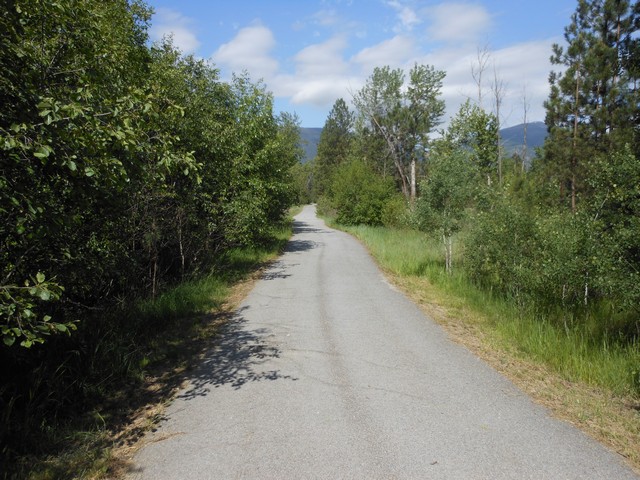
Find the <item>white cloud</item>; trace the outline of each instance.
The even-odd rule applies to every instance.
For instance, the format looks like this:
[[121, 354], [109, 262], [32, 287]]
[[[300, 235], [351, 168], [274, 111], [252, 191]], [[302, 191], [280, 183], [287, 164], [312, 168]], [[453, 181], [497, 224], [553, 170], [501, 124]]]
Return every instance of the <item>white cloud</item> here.
[[[430, 65], [446, 72], [442, 93], [447, 106], [447, 119], [454, 115], [466, 98], [477, 99], [477, 87], [471, 75], [472, 66], [477, 60], [477, 48], [486, 42], [486, 36], [492, 24], [492, 16], [480, 5], [468, 3], [441, 4], [417, 11], [430, 26], [425, 30], [407, 30], [418, 22], [409, 13], [402, 18], [403, 0], [387, 0], [386, 4], [396, 9], [401, 23], [404, 17], [405, 32], [352, 52], [351, 41], [362, 46], [362, 37], [358, 41], [357, 29], [348, 29], [349, 34], [338, 33], [322, 41], [306, 46], [279, 64], [275, 56], [276, 40], [271, 30], [259, 23], [240, 29], [230, 41], [220, 46], [212, 56], [213, 61], [227, 72], [247, 70], [254, 79], [263, 78], [270, 89], [278, 99], [287, 99], [290, 105], [319, 107], [328, 111], [337, 98], [342, 97], [348, 102], [353, 94], [360, 89], [375, 67], [388, 66], [407, 70], [415, 63]], [[505, 90], [501, 119], [504, 127], [522, 122], [522, 91], [526, 84], [529, 107], [529, 120], [542, 120], [544, 116], [543, 102], [548, 96], [549, 55], [552, 43], [559, 39], [546, 39], [513, 45], [490, 51], [490, 60], [484, 75], [484, 107], [491, 110], [492, 98], [490, 91], [494, 65], [499, 79], [504, 82]], [[331, 12], [327, 11], [313, 20], [329, 25], [336, 19]], [[437, 43], [425, 43], [425, 33]], [[346, 30], [342, 27], [337, 32]]]
[[337, 12], [334, 10], [323, 10], [316, 12], [313, 16], [313, 20], [315, 24], [325, 27], [333, 26], [339, 23], [341, 19]]
[[353, 57], [352, 61], [361, 66], [361, 71], [368, 76], [376, 66], [383, 66], [387, 65], [395, 68], [405, 66], [408, 62], [411, 63], [411, 59], [415, 57], [417, 53], [415, 43], [413, 39], [407, 36], [398, 35], [390, 39], [362, 50]]
[[387, 5], [393, 8], [397, 11], [397, 15], [400, 23], [395, 28], [396, 33], [399, 33], [403, 31], [411, 31], [413, 27], [421, 23], [421, 21], [415, 11], [411, 8], [397, 0], [387, 0]]
[[290, 97], [292, 103], [300, 105], [308, 103], [318, 106], [325, 106], [330, 105], [339, 97], [346, 97], [350, 84], [359, 81], [351, 76], [349, 63], [344, 59], [344, 50], [349, 46], [345, 36], [337, 35], [324, 42], [311, 45], [301, 50], [294, 56], [295, 74], [281, 74], [274, 77], [271, 86], [276, 96]]
[[226, 66], [230, 71], [237, 72], [247, 70], [255, 80], [262, 78], [267, 80], [275, 75], [278, 69], [278, 61], [270, 54], [276, 43], [272, 32], [266, 27], [258, 24], [241, 29], [231, 41], [220, 46], [212, 56], [213, 62]]
[[[444, 47], [421, 55], [413, 38], [398, 35], [388, 40], [362, 50], [350, 59], [345, 59], [346, 40], [341, 37], [335, 37], [328, 41], [306, 47], [294, 57], [297, 66], [294, 74], [282, 74], [274, 76], [269, 85], [277, 97], [289, 97], [292, 104], [300, 105], [309, 104], [328, 109], [339, 96], [349, 101], [352, 94], [359, 90], [375, 67], [388, 65], [394, 68], [410, 68], [414, 62], [430, 65], [447, 73], [443, 83], [442, 96], [447, 105], [446, 120], [455, 114], [466, 98], [477, 99], [477, 87], [471, 75], [471, 66], [476, 60], [477, 50], [474, 44]], [[553, 39], [518, 44], [491, 52], [490, 62], [484, 74], [484, 107], [491, 111], [493, 101], [490, 88], [494, 78], [494, 65], [499, 79], [504, 82], [505, 89], [501, 117], [502, 125], [507, 126], [522, 123], [522, 91], [526, 84], [529, 107], [528, 116], [530, 121], [544, 119], [543, 101], [548, 97], [547, 76], [551, 68], [548, 59]]]
[[[522, 122], [522, 88], [527, 85], [527, 95], [531, 108], [528, 113], [529, 119], [543, 120], [545, 115], [543, 103], [549, 96], [548, 76], [552, 67], [549, 60], [553, 39], [535, 41], [518, 44], [499, 50], [495, 52], [495, 62], [498, 79], [502, 78], [506, 86], [504, 116], [503, 121], [507, 124], [516, 124]], [[493, 70], [489, 73], [493, 80]]]
[[492, 24], [492, 20], [491, 16], [483, 6], [475, 4], [465, 3], [441, 3], [441, 4], [425, 9], [425, 13], [431, 21], [431, 25], [428, 29], [428, 34], [432, 40], [437, 41], [449, 42], [458, 44], [468, 42], [477, 42], [482, 35], [486, 34]]
[[191, 25], [194, 21], [173, 10], [166, 8], [158, 8], [149, 31], [151, 40], [154, 41], [160, 41], [163, 37], [168, 36], [173, 37], [173, 45], [185, 53], [194, 53], [200, 45], [200, 42], [193, 31]]
[[334, 103], [336, 99], [341, 97], [348, 100], [350, 97], [351, 82], [348, 77], [340, 76], [334, 77], [326, 77], [322, 79], [299, 82], [295, 85], [296, 91], [291, 100], [293, 104], [301, 104], [310, 103], [317, 106], [325, 107], [330, 106]]
[[341, 97], [347, 100], [351, 97], [349, 92], [360, 89], [362, 85], [360, 78], [345, 73], [341, 74], [333, 74], [328, 72], [324, 75], [320, 76], [303, 76], [299, 74], [286, 74], [278, 75], [269, 86], [276, 88], [271, 88], [275, 96], [281, 98], [288, 98], [291, 103], [295, 105], [311, 105], [322, 108], [327, 108], [331, 106], [337, 98]]
[[[483, 106], [491, 111], [494, 100], [490, 90], [494, 79], [494, 67], [498, 81], [502, 81], [505, 87], [503, 103], [501, 110], [501, 122], [506, 126], [522, 123], [522, 99], [523, 87], [527, 85], [527, 95], [530, 108], [528, 114], [529, 120], [544, 120], [543, 102], [548, 98], [548, 74], [551, 69], [549, 61], [551, 46], [555, 38], [518, 44], [492, 51], [483, 78]], [[443, 48], [417, 59], [419, 63], [431, 64], [447, 73], [442, 91], [447, 107], [447, 116], [454, 116], [460, 106], [468, 97], [475, 101], [478, 97], [478, 88], [471, 75], [471, 68], [477, 61], [477, 50], [475, 46], [464, 46]]]
[[295, 55], [294, 59], [297, 65], [296, 70], [299, 75], [306, 77], [314, 77], [330, 75], [334, 75], [338, 73], [343, 73], [349, 68], [343, 58], [343, 50], [348, 46], [345, 37], [341, 36], [335, 36], [325, 42], [311, 45], [303, 49]]

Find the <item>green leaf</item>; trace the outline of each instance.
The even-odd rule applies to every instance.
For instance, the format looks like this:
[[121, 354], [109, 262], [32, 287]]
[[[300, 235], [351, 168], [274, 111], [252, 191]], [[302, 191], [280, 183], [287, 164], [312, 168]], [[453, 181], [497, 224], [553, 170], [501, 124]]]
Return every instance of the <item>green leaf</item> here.
[[41, 300], [46, 301], [50, 300], [51, 296], [50, 292], [48, 290], [44, 289], [38, 289], [38, 296]]
[[75, 162], [71, 160], [70, 159], [67, 163], [68, 166], [71, 171], [75, 171], [77, 170], [77, 166]]
[[31, 340], [27, 339], [25, 339], [19, 344], [22, 346], [26, 348], [30, 348], [31, 347], [33, 343]]
[[93, 168], [91, 167], [85, 167], [85, 174], [87, 177], [91, 177], [91, 176], [95, 175], [95, 172]]
[[44, 146], [40, 146], [34, 153], [34, 156], [38, 158], [47, 158], [50, 154], [50, 149]]
[[43, 273], [39, 272], [36, 275], [36, 279], [38, 283], [43, 283], [45, 280], [45, 275]]
[[17, 339], [13, 336], [4, 336], [3, 339], [3, 343], [8, 346], [12, 346], [15, 342], [15, 339]]
[[55, 324], [55, 327], [58, 331], [63, 332], [68, 332], [68, 329], [66, 325], [62, 324]]

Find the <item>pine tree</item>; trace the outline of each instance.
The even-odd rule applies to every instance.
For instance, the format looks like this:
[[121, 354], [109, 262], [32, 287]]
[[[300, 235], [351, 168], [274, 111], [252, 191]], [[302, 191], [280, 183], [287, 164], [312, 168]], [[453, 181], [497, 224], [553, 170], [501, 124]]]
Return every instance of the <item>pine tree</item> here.
[[626, 144], [634, 141], [638, 104], [638, 41], [634, 38], [638, 28], [640, 7], [636, 1], [632, 7], [627, 0], [580, 0], [570, 25], [565, 28], [566, 47], [553, 45], [552, 64], [564, 67], [564, 73], [552, 72], [550, 76], [551, 92], [548, 100], [545, 104], [547, 111], [546, 121], [550, 134], [545, 147], [545, 161], [559, 183], [561, 198], [569, 197], [572, 211], [576, 212], [578, 196], [586, 191], [585, 173], [591, 160], [601, 153], [624, 148]]
[[345, 101], [340, 97], [334, 104], [331, 110], [323, 128], [318, 145], [317, 156], [315, 162], [315, 184], [316, 192], [319, 196], [325, 193], [331, 181], [331, 175], [336, 168], [345, 161], [349, 153], [352, 139], [352, 133], [354, 121], [354, 114], [349, 109]]

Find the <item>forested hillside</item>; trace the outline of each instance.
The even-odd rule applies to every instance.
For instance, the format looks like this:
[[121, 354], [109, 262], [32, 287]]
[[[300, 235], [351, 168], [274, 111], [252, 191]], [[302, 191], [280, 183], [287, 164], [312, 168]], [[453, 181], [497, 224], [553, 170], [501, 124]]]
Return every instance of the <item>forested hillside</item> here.
[[[482, 101], [468, 100], [454, 116], [442, 136], [434, 134], [443, 117], [442, 80], [446, 74], [426, 65], [416, 65], [409, 71], [378, 66], [360, 91], [355, 93], [353, 112], [342, 98], [335, 103], [322, 132], [315, 164], [309, 174], [309, 195], [317, 199], [320, 210], [346, 225], [368, 224], [421, 231], [441, 243], [443, 272], [460, 274], [488, 293], [509, 301], [544, 325], [556, 325], [559, 333], [582, 338], [584, 349], [620, 349], [623, 362], [616, 373], [615, 388], [638, 392], [640, 388], [640, 359], [637, 352], [640, 335], [640, 111], [639, 105], [640, 11], [637, 2], [580, 1], [565, 32], [565, 46], [554, 45], [552, 59], [558, 70], [550, 74], [550, 93], [546, 106], [546, 127], [549, 133], [538, 156], [533, 159], [524, 149], [507, 156], [500, 134], [500, 88], [478, 82], [479, 91], [486, 90], [484, 106], [491, 91], [493, 107], [482, 108]], [[421, 272], [424, 267], [415, 264], [409, 271]]]
[[52, 432], [63, 417], [84, 415], [83, 404], [97, 400], [114, 383], [123, 381], [145, 355], [137, 342], [151, 330], [132, 307], [139, 300], [154, 298], [174, 284], [213, 271], [232, 248], [259, 245], [267, 240], [295, 199], [291, 169], [301, 158], [297, 120], [286, 114], [274, 115], [272, 96], [264, 86], [241, 74], [228, 83], [221, 81], [216, 67], [191, 56], [184, 56], [167, 41], [149, 47], [147, 33], [150, 11], [143, 2], [62, 0], [57, 2], [5, 1], [0, 18], [0, 239], [0, 356], [2, 367], [0, 390], [0, 452], [37, 452], [35, 438]]
[[304, 156], [302, 160], [303, 164], [313, 160], [317, 153], [317, 147], [319, 142], [322, 129], [320, 128], [305, 128], [300, 128], [301, 145], [304, 151]]

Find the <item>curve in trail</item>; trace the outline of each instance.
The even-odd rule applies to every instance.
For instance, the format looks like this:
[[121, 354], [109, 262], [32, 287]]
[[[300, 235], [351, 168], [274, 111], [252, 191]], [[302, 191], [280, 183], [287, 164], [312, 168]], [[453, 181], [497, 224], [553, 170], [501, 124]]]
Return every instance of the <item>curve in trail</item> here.
[[522, 392], [464, 348], [448, 340], [446, 334], [407, 299], [388, 284], [363, 247], [349, 235], [327, 228], [310, 206], [295, 218], [294, 234], [283, 255], [267, 271], [219, 337], [214, 347], [166, 412], [167, 419], [136, 456], [130, 477], [137, 479], [283, 479], [306, 478], [555, 479], [638, 479], [619, 457], [569, 425], [551, 418], [546, 410], [532, 403]]

